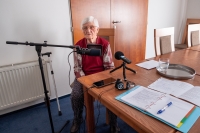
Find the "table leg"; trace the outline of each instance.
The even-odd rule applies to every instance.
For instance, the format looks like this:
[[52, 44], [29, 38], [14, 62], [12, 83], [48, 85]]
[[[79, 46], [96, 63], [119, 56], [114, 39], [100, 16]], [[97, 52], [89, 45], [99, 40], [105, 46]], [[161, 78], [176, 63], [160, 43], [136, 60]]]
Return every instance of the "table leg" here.
[[84, 91], [86, 91], [84, 94], [84, 100], [86, 108], [86, 122], [87, 132], [90, 133], [95, 133], [95, 125], [94, 112], [93, 97], [85, 90], [88, 88], [84, 87], [83, 86]]

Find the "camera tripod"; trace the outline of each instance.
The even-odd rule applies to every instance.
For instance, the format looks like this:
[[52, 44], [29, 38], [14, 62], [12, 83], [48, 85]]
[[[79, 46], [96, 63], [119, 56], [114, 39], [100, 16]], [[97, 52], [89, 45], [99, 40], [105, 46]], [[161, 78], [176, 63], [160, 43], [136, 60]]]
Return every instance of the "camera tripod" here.
[[111, 70], [110, 73], [111, 73], [122, 67], [123, 67], [123, 75], [124, 81], [127, 81], [125, 71], [125, 69], [132, 71], [134, 73], [136, 73], [136, 71], [131, 69], [132, 68], [129, 68], [127, 67], [125, 62], [123, 62], [120, 66], [115, 68], [116, 69]]
[[49, 63], [51, 72], [52, 78], [54, 84], [54, 88], [56, 96], [56, 99], [58, 107], [58, 114], [59, 116], [63, 114], [62, 113], [60, 109], [59, 101], [57, 91], [56, 85], [55, 81], [53, 68], [52, 65], [52, 61], [50, 59], [50, 55], [53, 53], [49, 52], [46, 52], [48, 53], [43, 53], [42, 56], [47, 55], [48, 56], [48, 60], [47, 63]]

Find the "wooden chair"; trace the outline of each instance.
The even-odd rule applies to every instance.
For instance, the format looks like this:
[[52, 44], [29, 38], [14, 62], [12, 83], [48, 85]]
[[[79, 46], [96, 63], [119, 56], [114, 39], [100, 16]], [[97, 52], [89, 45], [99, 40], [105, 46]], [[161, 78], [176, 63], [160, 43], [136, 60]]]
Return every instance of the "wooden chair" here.
[[200, 23], [200, 19], [192, 18], [188, 18], [186, 22], [184, 31], [181, 44], [187, 44], [187, 37], [188, 29], [188, 25], [193, 24], [199, 24]]
[[[113, 57], [114, 65], [116, 61], [116, 60], [114, 56], [115, 52], [115, 29], [113, 28], [100, 28], [98, 33], [98, 37], [99, 36], [107, 40], [108, 41], [109, 41]], [[109, 124], [109, 119], [108, 110], [106, 107], [106, 124]]]
[[[113, 28], [100, 28], [98, 33], [98, 37], [99, 36], [107, 40], [108, 41], [109, 41], [112, 53], [113, 57], [114, 57], [115, 51], [115, 38], [114, 40], [115, 34], [115, 29]], [[112, 58], [114, 59], [116, 58]]]
[[175, 48], [178, 49], [183, 49], [188, 47], [188, 40], [187, 42], [188, 38], [187, 40], [188, 32], [188, 25], [193, 24], [199, 24], [200, 23], [200, 19], [192, 18], [188, 18], [185, 25], [184, 34], [183, 32], [182, 40], [181, 44], [175, 44]]
[[192, 24], [188, 25], [187, 42], [188, 47], [189, 47], [200, 44], [200, 24]]
[[166, 28], [154, 29], [154, 40], [155, 50], [156, 56], [175, 51], [174, 42], [174, 27], [168, 27], [170, 28]]

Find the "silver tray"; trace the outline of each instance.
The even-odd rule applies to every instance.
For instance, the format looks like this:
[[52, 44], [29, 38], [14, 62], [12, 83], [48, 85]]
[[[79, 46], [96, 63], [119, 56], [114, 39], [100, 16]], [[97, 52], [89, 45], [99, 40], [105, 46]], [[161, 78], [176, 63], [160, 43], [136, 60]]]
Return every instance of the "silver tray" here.
[[166, 72], [161, 71], [161, 70], [158, 65], [157, 69], [156, 67], [158, 73], [163, 76], [170, 78], [179, 79], [189, 79], [193, 78], [196, 73], [195, 70], [187, 66], [182, 65], [178, 64], [169, 64], [169, 66]]

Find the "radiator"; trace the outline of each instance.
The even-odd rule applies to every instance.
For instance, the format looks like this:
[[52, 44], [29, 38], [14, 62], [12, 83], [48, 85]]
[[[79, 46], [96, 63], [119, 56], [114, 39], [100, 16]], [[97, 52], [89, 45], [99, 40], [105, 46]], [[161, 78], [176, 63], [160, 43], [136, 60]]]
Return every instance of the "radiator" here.
[[[42, 78], [38, 61], [34, 61], [30, 62], [14, 64], [8, 66], [4, 66], [0, 67], [0, 110], [1, 110], [15, 106], [29, 102], [42, 98], [44, 98], [44, 89], [42, 81]], [[47, 67], [47, 63], [43, 60], [43, 67], [45, 78], [45, 79], [47, 90], [51, 90], [50, 89]]]

